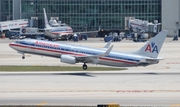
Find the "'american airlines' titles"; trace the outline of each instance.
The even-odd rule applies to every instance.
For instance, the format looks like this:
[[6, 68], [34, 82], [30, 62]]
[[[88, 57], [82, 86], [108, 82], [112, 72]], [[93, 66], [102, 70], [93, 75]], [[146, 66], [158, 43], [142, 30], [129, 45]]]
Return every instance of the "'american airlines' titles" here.
[[57, 44], [48, 43], [44, 42], [36, 41], [35, 44], [38, 45], [48, 46], [58, 48], [60, 46]]
[[154, 43], [156, 42], [151, 42], [151, 44], [148, 44], [145, 50], [146, 51], [150, 51], [148, 52], [154, 53], [154, 52], [158, 53], [158, 48], [156, 44]]

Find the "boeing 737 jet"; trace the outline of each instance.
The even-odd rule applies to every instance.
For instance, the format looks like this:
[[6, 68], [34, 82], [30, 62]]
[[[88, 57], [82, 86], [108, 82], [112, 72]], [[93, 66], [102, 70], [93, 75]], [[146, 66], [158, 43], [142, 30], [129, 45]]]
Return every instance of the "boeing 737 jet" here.
[[[45, 27], [45, 34], [51, 38], [51, 39], [55, 39], [62, 38], [62, 39], [66, 38], [66, 36], [66, 35], [71, 34], [73, 34], [73, 31], [71, 27], [67, 25], [63, 26], [59, 25], [60, 26], [53, 27], [49, 25], [46, 13], [45, 8], [43, 8], [44, 13]], [[65, 37], [63, 37], [64, 35]]]
[[149, 41], [141, 48], [138, 51], [129, 53], [120, 52], [116, 51], [112, 51], [113, 45], [109, 47], [109, 43], [103, 48], [92, 48], [67, 44], [61, 43], [52, 42], [39, 40], [31, 39], [18, 40], [18, 41], [10, 43], [9, 46], [17, 51], [23, 55], [21, 59], [25, 59], [25, 53], [34, 54], [45, 56], [48, 56], [56, 58], [60, 58], [60, 61], [64, 63], [73, 64], [80, 63], [84, 63], [82, 67], [85, 71], [87, 68], [87, 63], [98, 64], [111, 66], [122, 67], [144, 66], [145, 66], [153, 64], [157, 64], [162, 58], [158, 58], [158, 53], [159, 55], [162, 46], [167, 35], [167, 31], [164, 30], [159, 33], [153, 38]]
[[53, 26], [53, 27], [49, 25], [46, 13], [45, 8], [43, 8], [44, 13], [45, 25], [45, 34], [49, 37], [52, 39], [50, 40], [55, 39], [60, 39], [58, 38], [62, 39], [66, 39], [68, 34], [73, 35], [79, 33], [94, 33], [99, 31], [93, 31], [79, 32], [73, 32], [73, 29], [69, 26], [65, 24], [63, 24], [53, 23], [57, 26]]

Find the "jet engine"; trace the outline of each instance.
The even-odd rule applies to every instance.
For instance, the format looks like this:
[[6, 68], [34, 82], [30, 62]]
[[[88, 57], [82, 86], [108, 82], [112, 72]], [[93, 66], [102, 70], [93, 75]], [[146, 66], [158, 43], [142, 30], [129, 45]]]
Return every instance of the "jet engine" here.
[[68, 55], [61, 55], [61, 62], [71, 64], [75, 64], [76, 62], [76, 61], [75, 57]]

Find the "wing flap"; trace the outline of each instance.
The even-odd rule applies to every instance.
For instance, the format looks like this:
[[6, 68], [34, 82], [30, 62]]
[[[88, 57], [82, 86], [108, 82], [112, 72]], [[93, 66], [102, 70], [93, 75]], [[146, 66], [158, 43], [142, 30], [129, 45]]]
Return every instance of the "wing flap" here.
[[91, 33], [96, 33], [100, 31], [85, 31], [83, 32], [74, 32], [74, 34], [78, 34]]
[[104, 57], [108, 55], [109, 55], [109, 54], [111, 51], [113, 47], [113, 45], [109, 48], [108, 49], [105, 53], [97, 55], [83, 56], [77, 56], [75, 57], [78, 62], [88, 63], [92, 63], [96, 62], [96, 60], [100, 57]]

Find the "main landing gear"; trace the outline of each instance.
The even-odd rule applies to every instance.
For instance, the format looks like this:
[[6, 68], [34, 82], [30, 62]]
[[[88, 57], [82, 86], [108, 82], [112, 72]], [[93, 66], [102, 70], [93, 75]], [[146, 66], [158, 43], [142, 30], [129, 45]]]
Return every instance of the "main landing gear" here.
[[23, 53], [22, 59], [25, 59], [25, 54]]
[[25, 59], [25, 56], [22, 56], [22, 59]]
[[88, 68], [85, 62], [82, 67], [85, 71], [87, 68]]

